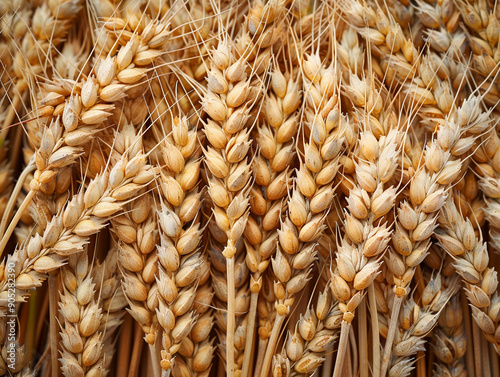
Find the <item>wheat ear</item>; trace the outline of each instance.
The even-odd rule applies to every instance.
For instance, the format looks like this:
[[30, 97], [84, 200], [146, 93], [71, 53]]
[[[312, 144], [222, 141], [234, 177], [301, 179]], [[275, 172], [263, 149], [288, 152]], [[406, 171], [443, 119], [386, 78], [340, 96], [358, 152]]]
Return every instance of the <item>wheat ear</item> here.
[[[382, 366], [383, 372], [391, 351], [391, 345], [394, 328], [398, 314], [397, 306], [401, 305], [402, 298], [407, 294], [406, 288], [413, 278], [416, 268], [424, 259], [427, 255], [430, 244], [430, 239], [436, 225], [437, 215], [445, 203], [450, 185], [459, 177], [466, 157], [462, 159], [463, 155], [466, 155], [481, 132], [489, 127], [488, 113], [481, 113], [479, 109], [472, 114], [465, 115], [471, 104], [476, 103], [477, 99], [471, 98], [466, 102], [455, 112], [446, 118], [445, 123], [438, 130], [436, 136], [426, 147], [422, 155], [424, 164], [411, 179], [409, 195], [409, 201], [404, 201], [400, 203], [394, 235], [391, 242], [397, 254], [391, 251], [388, 260], [388, 267], [395, 276], [395, 282], [396, 296], [386, 344]], [[466, 132], [472, 135], [467, 138], [460, 136]]]
[[[307, 309], [300, 317], [293, 330], [289, 332], [285, 345], [285, 349], [280, 358], [277, 354], [274, 358], [275, 362], [280, 359], [281, 368], [285, 369], [288, 364], [293, 370], [292, 375], [313, 374], [322, 364], [327, 353], [337, 338], [340, 331], [342, 318], [342, 314], [333, 298], [329, 287], [326, 287], [324, 291], [319, 294], [316, 307], [312, 309]], [[290, 369], [286, 372], [290, 374]]]
[[465, 369], [464, 356], [467, 348], [465, 330], [463, 323], [463, 314], [459, 297], [452, 297], [439, 317], [437, 330], [433, 337], [432, 343], [434, 352], [438, 361], [434, 369], [435, 375], [439, 377], [448, 375], [451, 376], [459, 376]]
[[[195, 328], [198, 318], [203, 325], [211, 327], [212, 319], [210, 315], [200, 318], [196, 314], [205, 313], [205, 308], [195, 311], [193, 305], [198, 293], [194, 287], [207, 283], [210, 271], [206, 257], [199, 250], [202, 233], [200, 220], [201, 214], [201, 194], [197, 188], [199, 179], [201, 150], [197, 140], [198, 136], [197, 123], [192, 124], [185, 115], [181, 119], [174, 117], [171, 123], [171, 134], [167, 134], [161, 148], [167, 169], [162, 174], [161, 189], [166, 202], [158, 213], [161, 227], [160, 237], [161, 241], [158, 253], [161, 268], [157, 281], [159, 287], [160, 307], [157, 314], [163, 329], [161, 366], [166, 371], [173, 367], [174, 376], [177, 369], [190, 373], [206, 371], [210, 367], [213, 349], [207, 344], [199, 344], [207, 339], [208, 333], [200, 334], [200, 327]], [[202, 347], [204, 356], [202, 364], [191, 360], [195, 346]], [[184, 336], [190, 333], [195, 335], [194, 339]], [[206, 293], [202, 302], [206, 302], [207, 291], [201, 290]], [[210, 300], [212, 295], [208, 294]]]
[[[356, 176], [357, 186], [352, 189], [347, 199], [348, 203], [345, 225], [345, 236], [339, 243], [336, 261], [336, 268], [333, 272], [331, 286], [333, 294], [340, 302], [339, 307], [344, 314], [342, 331], [348, 331], [350, 324], [354, 318], [354, 311], [361, 301], [365, 290], [373, 282], [380, 268], [381, 258], [384, 254], [390, 240], [389, 225], [384, 221], [384, 217], [392, 207], [395, 199], [396, 188], [392, 186], [386, 188], [384, 184], [391, 179], [398, 166], [398, 150], [400, 146], [402, 136], [400, 131], [394, 129], [389, 131], [387, 137], [381, 137], [379, 142], [371, 132], [362, 132], [359, 148], [359, 153], [365, 157], [358, 162]], [[338, 357], [335, 373], [340, 373], [342, 356]], [[346, 344], [339, 344], [339, 355], [344, 353]]]
[[250, 164], [247, 158], [249, 147], [249, 131], [250, 113], [258, 90], [247, 78], [246, 68], [248, 64], [244, 58], [237, 59], [230, 45], [220, 42], [217, 48], [213, 53], [210, 71], [208, 75], [208, 89], [203, 100], [203, 109], [210, 116], [204, 128], [207, 139], [210, 144], [205, 151], [205, 162], [210, 172], [209, 181], [209, 193], [214, 205], [214, 215], [217, 226], [227, 234], [227, 242], [223, 254], [227, 261], [228, 315], [227, 341], [226, 352], [227, 374], [233, 376], [235, 367], [234, 360], [235, 305], [234, 260], [236, 249], [236, 243], [243, 234], [248, 218], [248, 212], [250, 181]]
[[324, 67], [318, 54], [315, 53], [307, 56], [302, 68], [304, 81], [305, 97], [307, 104], [305, 108], [305, 127], [301, 130], [304, 134], [304, 158], [297, 170], [296, 182], [289, 197], [287, 213], [278, 230], [278, 247], [271, 262], [273, 271], [278, 280], [274, 288], [277, 313], [266, 349], [261, 376], [265, 376], [269, 370], [277, 340], [283, 322], [288, 315], [297, 293], [302, 290], [310, 278], [311, 266], [316, 254], [316, 244], [325, 229], [325, 220], [335, 195], [334, 180], [341, 165], [341, 156], [349, 150], [354, 134], [351, 123], [347, 122], [341, 117], [336, 88], [338, 78], [332, 65]]
[[[247, 256], [246, 261], [250, 270], [253, 274], [250, 281], [251, 301], [249, 316], [251, 330], [255, 320], [263, 275], [269, 264], [270, 258], [274, 252], [273, 243], [268, 241], [277, 235], [276, 231], [280, 226], [280, 218], [286, 204], [283, 200], [291, 181], [288, 168], [294, 159], [294, 143], [293, 136], [298, 130], [297, 109], [300, 105], [300, 92], [297, 84], [293, 78], [292, 74], [288, 81], [280, 71], [276, 69], [272, 74], [271, 85], [273, 93], [265, 97], [263, 108], [267, 122], [258, 126], [255, 136], [259, 150], [258, 155], [254, 157], [253, 169], [255, 182], [250, 203], [251, 214], [245, 230], [245, 237], [247, 241]], [[254, 337], [252, 332], [247, 338], [245, 361], [243, 373], [248, 373], [250, 352]]]
[[102, 311], [96, 299], [95, 285], [92, 276], [92, 268], [88, 259], [88, 253], [84, 252], [68, 257], [68, 264], [62, 268], [63, 291], [60, 296], [59, 309], [63, 322], [60, 322], [62, 346], [60, 362], [63, 375], [67, 377], [90, 375], [101, 372], [103, 368], [103, 352], [102, 348], [103, 334], [99, 329], [102, 318]]
[[[15, 262], [18, 267], [15, 272], [18, 295], [15, 301], [20, 302], [29, 294], [29, 290], [40, 285], [48, 273], [56, 270], [62, 266], [69, 255], [81, 252], [84, 246], [89, 241], [89, 236], [95, 234], [106, 225], [107, 219], [121, 210], [124, 203], [134, 195], [154, 178], [154, 173], [150, 166], [146, 164], [144, 155], [129, 161], [124, 157], [105, 170], [102, 174], [90, 181], [87, 187], [79, 191], [61, 210], [61, 216], [54, 216], [43, 233], [33, 235], [17, 248], [13, 254], [8, 256], [7, 261]], [[5, 276], [0, 282], [0, 305], [3, 313], [7, 305], [7, 281]]]
[[22, 212], [32, 199], [35, 193], [39, 191], [47, 195], [52, 194], [56, 188], [56, 176], [64, 172], [63, 168], [73, 164], [82, 153], [84, 144], [93, 138], [100, 125], [108, 119], [114, 107], [112, 103], [126, 96], [128, 85], [136, 83], [144, 77], [145, 73], [141, 67], [149, 65], [162, 54], [160, 49], [169, 35], [163, 24], [157, 24], [153, 21], [138, 35], [132, 35], [130, 41], [116, 52], [97, 62], [93, 70], [94, 75], [75, 86], [70, 82], [63, 81], [57, 85], [48, 85], [44, 87], [46, 93], [39, 103], [38, 113], [42, 118], [41, 122], [47, 126], [43, 130], [40, 146], [36, 152], [35, 164], [37, 169], [30, 184], [30, 191], [25, 201], [12, 220], [0, 243], [0, 252], [3, 250]]
[[[409, 358], [414, 355], [420, 350], [424, 350], [425, 338], [437, 323], [440, 315], [446, 304], [457, 291], [459, 287], [457, 277], [448, 278], [443, 283], [440, 274], [432, 275], [423, 292], [417, 304], [412, 297], [409, 297], [404, 304], [401, 313], [398, 334], [394, 347], [394, 356], [388, 371], [388, 376], [403, 376], [413, 369], [414, 360]], [[446, 282], [446, 287], [441, 286]]]
[[465, 291], [471, 307], [473, 319], [482, 331], [488, 341], [492, 343], [499, 353], [499, 342], [497, 338], [498, 320], [499, 320], [497, 306], [498, 297], [497, 290], [498, 286], [497, 273], [494, 268], [488, 268], [489, 255], [480, 235], [476, 236], [470, 220], [463, 218], [452, 200], [448, 200], [439, 219], [439, 227], [435, 234], [441, 246], [454, 260], [454, 265], [457, 272], [463, 279], [465, 286]]

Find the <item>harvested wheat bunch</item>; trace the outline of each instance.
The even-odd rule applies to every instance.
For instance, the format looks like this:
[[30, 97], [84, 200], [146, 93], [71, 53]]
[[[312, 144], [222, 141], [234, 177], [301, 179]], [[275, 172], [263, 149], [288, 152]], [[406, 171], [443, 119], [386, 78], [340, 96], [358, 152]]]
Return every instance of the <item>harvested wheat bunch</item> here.
[[500, 9], [493, 0], [404, 0], [368, 1], [319, 0], [185, 1], [171, 0], [0, 0], [0, 374], [9, 376], [248, 377], [328, 376], [369, 377], [479, 376], [500, 377], [500, 308], [498, 279], [500, 240], [500, 88], [499, 73]]

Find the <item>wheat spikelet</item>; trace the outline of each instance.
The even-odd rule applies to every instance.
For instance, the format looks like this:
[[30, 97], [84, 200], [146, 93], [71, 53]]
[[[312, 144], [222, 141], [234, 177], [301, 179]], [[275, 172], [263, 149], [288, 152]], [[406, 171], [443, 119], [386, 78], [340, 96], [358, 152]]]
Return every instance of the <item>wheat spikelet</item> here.
[[[0, 142], [0, 206], [0, 219], [5, 212], [11, 189], [12, 173], [9, 168], [8, 161], [8, 150], [9, 140], [3, 139]], [[0, 103], [0, 114], [5, 114], [3, 103]]]
[[[389, 255], [388, 267], [395, 276], [396, 292], [397, 298], [394, 303], [393, 316], [390, 328], [393, 329], [401, 300], [407, 292], [405, 287], [411, 282], [416, 268], [427, 255], [430, 244], [430, 239], [436, 224], [437, 215], [445, 202], [449, 185], [458, 178], [464, 163], [461, 157], [467, 154], [476, 139], [481, 132], [489, 127], [488, 117], [486, 113], [481, 114], [478, 109], [475, 114], [468, 114], [466, 109], [476, 100], [472, 98], [467, 101], [453, 114], [445, 118], [445, 124], [438, 129], [435, 139], [428, 144], [422, 154], [424, 166], [416, 172], [410, 183], [409, 201], [402, 201], [399, 207], [398, 217], [392, 243], [397, 254], [391, 251]], [[391, 332], [385, 349], [383, 366], [386, 365], [390, 352]], [[467, 138], [461, 137], [464, 132], [470, 132], [471, 136]]]
[[[224, 308], [221, 310], [216, 310], [214, 314], [216, 329], [219, 341], [219, 353], [222, 360], [225, 360], [227, 347], [227, 329], [228, 315], [226, 310], [228, 297], [228, 284], [225, 274], [227, 269], [226, 260], [222, 254], [225, 237], [222, 244], [213, 235], [209, 242], [208, 252], [210, 259], [211, 274], [214, 297], [213, 303], [216, 308]], [[235, 373], [240, 374], [243, 364], [243, 352], [245, 348], [247, 333], [247, 318], [246, 314], [250, 303], [250, 296], [248, 293], [248, 269], [244, 261], [244, 244], [240, 240], [236, 245], [235, 281], [234, 282], [237, 293], [235, 303], [235, 328], [234, 343]]]
[[[431, 36], [432, 40], [430, 44], [431, 48], [438, 52], [444, 52], [443, 49], [447, 49], [449, 46], [450, 33], [452, 35], [458, 30], [460, 19], [460, 13], [453, 1], [435, 2], [427, 3], [422, 1], [418, 1], [415, 7], [415, 14], [419, 19], [421, 24], [418, 27], [415, 39], [423, 46], [425, 34]], [[438, 30], [437, 34], [432, 33]]]
[[103, 332], [99, 330], [102, 319], [102, 311], [100, 307], [91, 268], [88, 259], [88, 253], [84, 252], [69, 257], [67, 265], [62, 268], [61, 275], [64, 287], [60, 297], [59, 310], [63, 320], [60, 324], [61, 330], [60, 334], [62, 342], [60, 364], [64, 376], [71, 376], [100, 375], [104, 374], [103, 355]]

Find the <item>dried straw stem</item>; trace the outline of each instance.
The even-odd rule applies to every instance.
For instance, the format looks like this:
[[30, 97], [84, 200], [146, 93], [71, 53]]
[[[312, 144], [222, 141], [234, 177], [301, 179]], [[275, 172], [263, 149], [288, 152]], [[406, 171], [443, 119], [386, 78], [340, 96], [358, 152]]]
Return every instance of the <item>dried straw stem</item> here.
[[[277, 342], [281, 329], [281, 327], [284, 322], [286, 318], [286, 315], [280, 315], [279, 312], [276, 316], [268, 343], [264, 357], [261, 370], [260, 376], [262, 377], [266, 376], [271, 366], [272, 359], [274, 351], [274, 346]], [[273, 344], [273, 347], [268, 346]]]
[[380, 351], [379, 323], [376, 300], [374, 284], [371, 284], [368, 288], [368, 295], [370, 314], [371, 321], [372, 343], [372, 348], [373, 358], [372, 369], [373, 377], [379, 377], [381, 369], [380, 362], [381, 362]]
[[348, 337], [351, 325], [351, 323], [343, 320], [341, 327], [341, 333], [337, 351], [335, 366], [333, 374], [333, 377], [340, 377], [343, 367], [344, 363], [345, 355], [348, 345]]
[[49, 337], [50, 341], [51, 367], [51, 375], [57, 377], [59, 374], [59, 367], [57, 359], [58, 351], [57, 321], [57, 300], [58, 286], [57, 288], [58, 272], [54, 272], [49, 275], [48, 283], [49, 295], [49, 304], [50, 326], [50, 332]]
[[235, 369], [234, 348], [234, 335], [236, 327], [235, 308], [235, 288], [234, 265], [234, 258], [228, 258], [226, 264], [227, 262], [227, 287], [228, 285], [227, 294], [227, 323], [226, 354], [226, 364], [227, 372], [228, 376], [234, 376]]
[[30, 190], [19, 207], [14, 216], [11, 220], [8, 227], [2, 235], [0, 243], [0, 255], [2, 255], [5, 248], [20, 219], [24, 212], [30, 204], [32, 200], [36, 193], [36, 192]]
[[[383, 355], [380, 372], [380, 376], [386, 376], [387, 371], [389, 366], [391, 362], [391, 356], [393, 343], [396, 330], [398, 326], [397, 321], [399, 317], [400, 309], [404, 299], [404, 295], [403, 297], [396, 296], [393, 302], [393, 306], [391, 310], [391, 319], [389, 324], [389, 328], [384, 349]], [[392, 320], [395, 316], [396, 321]]]
[[255, 352], [251, 352], [255, 347], [255, 326], [257, 322], [256, 318], [257, 314], [257, 308], [259, 297], [258, 292], [254, 292], [252, 289], [251, 293], [250, 304], [250, 309], [248, 313], [248, 325], [246, 337], [245, 349], [243, 365], [242, 370], [242, 377], [248, 376], [251, 372], [252, 368], [251, 364], [252, 360], [252, 356]]
[[[32, 173], [35, 168], [34, 159], [30, 159], [30, 161], [26, 167], [24, 168], [17, 181], [14, 187], [7, 203], [5, 209], [1, 218], [0, 229], [0, 234], [4, 235], [7, 234], [6, 231], [7, 223], [9, 222], [11, 213], [16, 203], [16, 200], [29, 174]], [[11, 221], [17, 225], [18, 223], [13, 220]], [[22, 214], [23, 210], [18, 210]], [[3, 248], [0, 245], [0, 250]], [[6, 236], [10, 238], [10, 235]], [[2, 251], [0, 251], [1, 256]]]
[[369, 367], [369, 362], [368, 357], [363, 356], [368, 354], [368, 339], [367, 322], [368, 324], [366, 305], [366, 299], [361, 302], [359, 307], [358, 318], [359, 318], [358, 325], [358, 332], [359, 336], [358, 347], [358, 354], [361, 355], [360, 360], [360, 377], [368, 377]]

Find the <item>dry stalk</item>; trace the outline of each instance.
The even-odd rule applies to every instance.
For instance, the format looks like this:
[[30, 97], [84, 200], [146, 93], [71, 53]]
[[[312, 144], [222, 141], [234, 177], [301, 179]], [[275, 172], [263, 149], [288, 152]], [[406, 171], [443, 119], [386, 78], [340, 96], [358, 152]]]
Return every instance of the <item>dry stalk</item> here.
[[[248, 279], [249, 271], [244, 261], [245, 256], [243, 239], [240, 239], [236, 246], [236, 254], [235, 289], [237, 292], [235, 305], [236, 327], [234, 339], [235, 339], [235, 373], [239, 375], [243, 366], [243, 352], [245, 348], [248, 324], [248, 319], [246, 315], [250, 304], [250, 297], [248, 289]], [[225, 274], [227, 269], [226, 264], [226, 260], [221, 253], [223, 245], [226, 243], [225, 233], [221, 233], [224, 237], [219, 241], [214, 237], [215, 232], [212, 231], [212, 239], [208, 250], [210, 257], [210, 263], [212, 270], [212, 285], [215, 296], [214, 304], [218, 308], [224, 308], [227, 304], [227, 280]], [[226, 354], [227, 340], [227, 312], [219, 310], [215, 312], [215, 319], [219, 340], [219, 351], [220, 357], [224, 360]], [[218, 232], [220, 230], [215, 226]]]
[[[3, 217], [4, 213], [8, 211], [7, 205], [10, 197], [9, 197], [11, 190], [12, 173], [9, 168], [7, 157], [9, 141], [7, 140], [0, 140], [0, 219]], [[4, 112], [0, 110], [0, 114], [4, 114]], [[2, 235], [5, 228], [0, 229], [2, 231]]]

